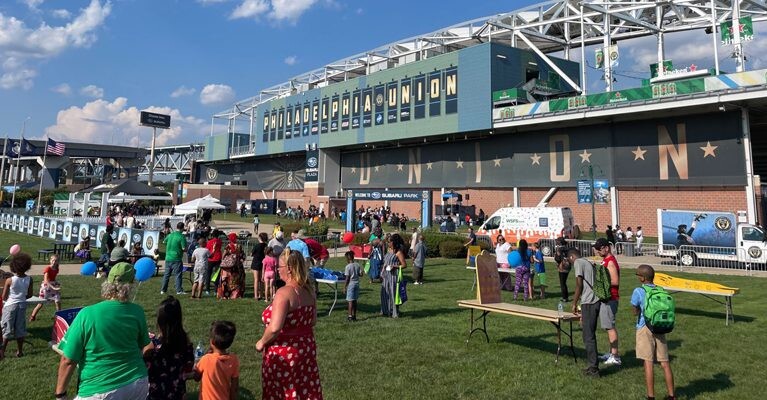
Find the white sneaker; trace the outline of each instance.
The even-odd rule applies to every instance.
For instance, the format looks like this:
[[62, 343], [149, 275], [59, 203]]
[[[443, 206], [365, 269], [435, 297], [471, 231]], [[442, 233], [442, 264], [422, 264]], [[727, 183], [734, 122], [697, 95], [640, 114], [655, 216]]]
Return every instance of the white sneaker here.
[[160, 294], [163, 295], [167, 292], [164, 291], [160, 291]]
[[599, 356], [599, 360], [603, 362], [607, 361], [612, 355], [612, 353], [611, 353], [607, 352], [609, 353], [604, 353], [604, 354]]
[[604, 362], [606, 365], [615, 365], [620, 366], [622, 363], [620, 358], [613, 355], [609, 355], [611, 356]]
[[177, 295], [186, 295], [187, 293], [183, 291], [180, 291], [175, 294]]

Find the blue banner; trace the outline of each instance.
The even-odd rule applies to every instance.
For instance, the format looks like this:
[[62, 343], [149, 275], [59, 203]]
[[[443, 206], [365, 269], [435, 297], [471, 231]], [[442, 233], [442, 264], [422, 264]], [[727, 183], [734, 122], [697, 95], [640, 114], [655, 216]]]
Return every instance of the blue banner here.
[[588, 180], [579, 180], [577, 183], [577, 188], [578, 204], [591, 204], [591, 194], [592, 196], [590, 181]]

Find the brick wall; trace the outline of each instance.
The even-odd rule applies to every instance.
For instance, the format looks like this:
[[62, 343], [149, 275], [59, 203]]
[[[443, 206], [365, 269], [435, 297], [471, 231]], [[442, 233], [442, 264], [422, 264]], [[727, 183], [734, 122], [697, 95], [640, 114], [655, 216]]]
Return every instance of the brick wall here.
[[741, 188], [728, 188], [718, 187], [716, 188], [671, 188], [663, 189], [657, 188], [650, 190], [646, 188], [626, 188], [618, 190], [620, 222], [622, 227], [641, 225], [646, 236], [657, 236], [657, 208], [663, 208], [670, 209], [723, 211], [735, 213], [740, 210], [746, 210], [746, 199], [745, 190]]

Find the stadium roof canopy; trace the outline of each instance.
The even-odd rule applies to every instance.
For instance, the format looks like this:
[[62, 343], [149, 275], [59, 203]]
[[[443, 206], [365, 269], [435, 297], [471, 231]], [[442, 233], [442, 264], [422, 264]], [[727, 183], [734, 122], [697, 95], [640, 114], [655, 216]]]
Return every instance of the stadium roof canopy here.
[[238, 102], [230, 108], [213, 116], [230, 120], [229, 129], [233, 129], [233, 119], [253, 119], [253, 111], [258, 105], [268, 101], [380, 71], [487, 42], [496, 42], [534, 51], [548, 61], [547, 53], [562, 52], [565, 58], [570, 58], [571, 49], [580, 49], [582, 69], [584, 64], [584, 47], [601, 43], [610, 43], [655, 34], [662, 55], [663, 34], [696, 29], [714, 29], [722, 22], [732, 20], [734, 15], [750, 16], [754, 22], [767, 20], [767, 7], [764, 0], [733, 1], [729, 0], [562, 0], [544, 2], [510, 12], [468, 21], [431, 32], [387, 44], [325, 65], [294, 77], [287, 81], [262, 90], [256, 95]]

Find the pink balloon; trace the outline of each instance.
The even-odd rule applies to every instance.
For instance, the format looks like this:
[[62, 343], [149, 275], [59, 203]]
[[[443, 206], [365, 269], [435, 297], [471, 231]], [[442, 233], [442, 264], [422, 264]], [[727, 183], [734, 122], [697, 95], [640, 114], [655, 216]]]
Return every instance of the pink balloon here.
[[19, 244], [15, 244], [11, 246], [9, 251], [10, 255], [15, 255], [21, 252], [21, 247]]

